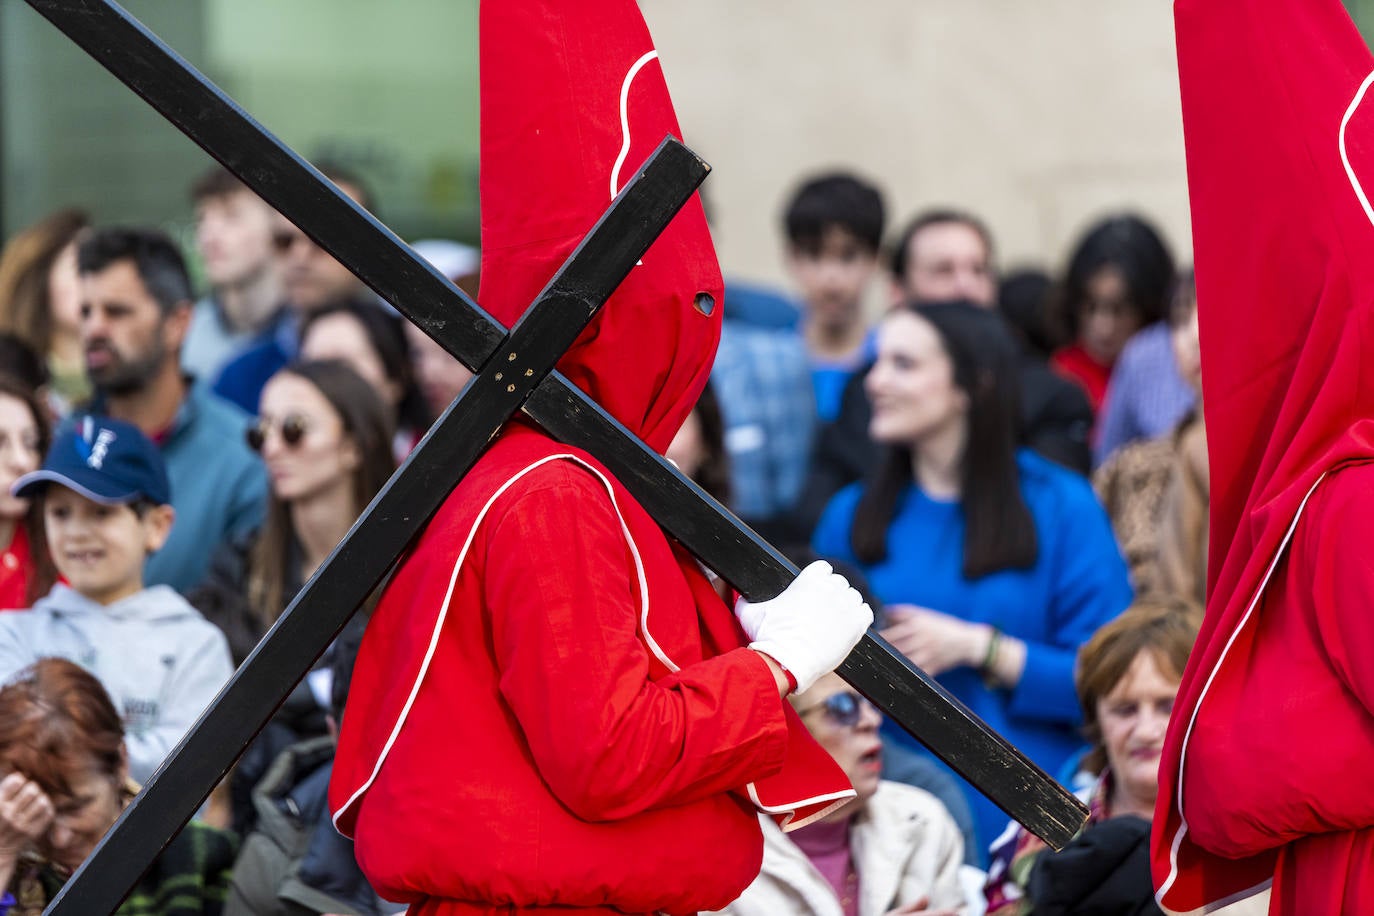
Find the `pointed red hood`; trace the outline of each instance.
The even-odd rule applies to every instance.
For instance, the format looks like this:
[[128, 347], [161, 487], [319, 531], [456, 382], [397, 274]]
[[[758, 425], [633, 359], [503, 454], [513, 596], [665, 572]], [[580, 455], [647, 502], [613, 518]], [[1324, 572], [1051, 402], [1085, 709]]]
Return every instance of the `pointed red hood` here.
[[[503, 323], [514, 323], [623, 187], [667, 134], [682, 138], [652, 41], [633, 0], [547, 0], [543, 2], [483, 2], [480, 11], [482, 133], [481, 140], [482, 259], [480, 304]], [[721, 308], [705, 316], [693, 305], [698, 293], [707, 293], [717, 305], [722, 301], [722, 280], [700, 203], [695, 196], [655, 243], [558, 366], [569, 378], [650, 445], [662, 452], [695, 403], [709, 373], [719, 336]]]
[[1253, 888], [1273, 874], [1273, 854], [1234, 861], [1211, 856], [1190, 841], [1180, 783], [1196, 709], [1265, 584], [1307, 495], [1325, 473], [1348, 461], [1374, 456], [1374, 385], [1361, 378], [1361, 367], [1374, 365], [1374, 216], [1364, 192], [1374, 190], [1374, 98], [1363, 98], [1374, 61], [1339, 0], [1176, 0], [1175, 9], [1195, 253], [1212, 489], [1209, 585], [1206, 619], [1180, 688], [1160, 769], [1161, 788], [1155, 822], [1154, 871], [1163, 906], [1187, 912]]

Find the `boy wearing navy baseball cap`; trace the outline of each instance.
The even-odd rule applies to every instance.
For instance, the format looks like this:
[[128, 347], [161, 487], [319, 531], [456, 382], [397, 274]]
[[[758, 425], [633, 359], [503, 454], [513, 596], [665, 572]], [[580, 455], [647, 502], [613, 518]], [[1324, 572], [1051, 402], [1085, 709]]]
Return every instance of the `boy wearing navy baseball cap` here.
[[140, 782], [147, 779], [233, 672], [225, 636], [169, 586], [143, 587], [143, 567], [148, 556], [164, 544], [175, 520], [166, 470], [159, 449], [132, 424], [101, 417], [84, 417], [57, 435], [41, 468], [15, 481], [14, 495], [40, 500], [48, 548], [63, 581], [27, 612], [0, 614], [0, 682], [41, 657], [64, 657], [92, 671], [111, 695], [124, 720], [131, 776]]

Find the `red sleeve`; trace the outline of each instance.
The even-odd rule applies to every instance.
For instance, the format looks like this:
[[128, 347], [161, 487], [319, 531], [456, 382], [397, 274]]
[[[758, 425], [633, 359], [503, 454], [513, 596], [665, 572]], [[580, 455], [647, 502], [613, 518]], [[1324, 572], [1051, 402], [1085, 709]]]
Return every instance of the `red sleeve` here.
[[485, 598], [492, 618], [493, 646], [501, 671], [500, 690], [520, 724], [539, 772], [558, 799], [583, 820], [616, 820], [659, 806], [684, 803], [727, 791], [776, 772], [783, 764], [788, 729], [771, 671], [757, 654], [743, 648], [691, 665], [658, 682], [649, 679], [650, 657], [639, 637], [639, 590], [626, 535], [606, 490], [583, 471], [560, 462], [540, 472], [540, 480], [493, 523], [486, 550]]
[[1374, 464], [1364, 464], [1338, 471], [1318, 486], [1308, 516], [1303, 519], [1303, 537], [1293, 544], [1294, 577], [1303, 577], [1303, 565], [1310, 569], [1311, 598], [1318, 630], [1334, 673], [1368, 710], [1374, 711], [1374, 608], [1374, 553], [1368, 547], [1374, 540]]

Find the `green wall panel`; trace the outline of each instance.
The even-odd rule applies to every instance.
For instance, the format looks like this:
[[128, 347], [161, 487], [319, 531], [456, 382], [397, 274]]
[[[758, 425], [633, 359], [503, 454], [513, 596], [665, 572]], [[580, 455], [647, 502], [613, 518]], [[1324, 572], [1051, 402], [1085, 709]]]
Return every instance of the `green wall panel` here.
[[[476, 0], [290, 0], [126, 0], [125, 7], [205, 73], [261, 122], [309, 159], [329, 158], [355, 169], [375, 189], [382, 218], [404, 237], [435, 236], [476, 239], [477, 97]], [[101, 222], [150, 222], [189, 239], [190, 207], [186, 188], [211, 161], [19, 0], [0, 0], [0, 228], [7, 234], [60, 206], [84, 206]]]

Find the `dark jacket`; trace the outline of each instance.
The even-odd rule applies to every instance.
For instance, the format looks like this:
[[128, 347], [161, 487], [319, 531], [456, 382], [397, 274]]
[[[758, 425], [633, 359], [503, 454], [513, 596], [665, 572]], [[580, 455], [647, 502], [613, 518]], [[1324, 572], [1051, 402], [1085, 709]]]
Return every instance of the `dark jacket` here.
[[1149, 857], [1150, 823], [1139, 816], [1124, 815], [1110, 818], [1088, 828], [1058, 853], [1047, 852], [1038, 857], [1027, 883], [1028, 898], [1035, 901], [1031, 916], [1153, 916], [1162, 912], [1155, 904]]
[[[256, 531], [224, 543], [213, 557], [205, 579], [187, 594], [187, 599], [206, 619], [221, 629], [227, 638], [235, 667], [240, 666], [267, 632], [262, 619], [251, 607], [247, 596], [250, 560], [258, 535]], [[230, 790], [234, 830], [242, 835], [253, 828], [256, 816], [251, 794], [254, 787], [282, 750], [299, 741], [328, 733], [326, 711], [314, 695], [307, 680], [302, 680], [243, 754], [231, 775]], [[300, 589], [300, 546], [293, 540], [289, 545], [285, 569], [288, 577], [283, 592], [289, 601]], [[328, 666], [333, 656], [327, 652], [315, 668]]]
[[257, 814], [257, 826], [245, 840], [231, 880], [224, 916], [299, 916], [303, 914], [331, 913], [378, 916], [390, 911], [381, 902], [357, 866], [351, 841], [339, 834], [332, 825], [326, 799], [334, 752], [334, 740], [328, 736], [297, 743], [280, 753], [252, 794]]
[[[214, 552], [203, 581], [186, 593], [187, 599], [206, 619], [220, 628], [227, 638], [235, 667], [241, 665], [266, 632], [262, 617], [253, 611], [248, 600], [248, 584], [252, 553], [260, 533], [255, 530], [229, 540]], [[288, 546], [288, 554], [284, 567], [287, 577], [282, 594], [288, 602], [304, 585], [299, 576], [301, 549], [293, 539]]]

